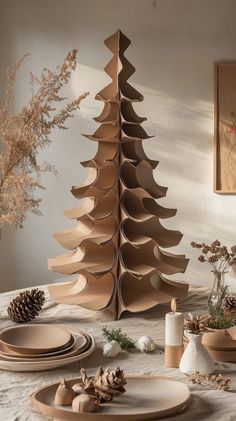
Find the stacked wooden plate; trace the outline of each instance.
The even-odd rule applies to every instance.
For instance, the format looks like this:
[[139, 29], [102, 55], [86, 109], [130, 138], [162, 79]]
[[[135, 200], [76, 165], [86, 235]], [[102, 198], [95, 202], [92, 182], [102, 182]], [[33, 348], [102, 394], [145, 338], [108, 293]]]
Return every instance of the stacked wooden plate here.
[[75, 330], [70, 328], [57, 325], [30, 324], [13, 327], [3, 330], [0, 334], [0, 369], [15, 371], [40, 371], [47, 370], [63, 366], [85, 358], [92, 353], [95, 347], [94, 338], [82, 329]]

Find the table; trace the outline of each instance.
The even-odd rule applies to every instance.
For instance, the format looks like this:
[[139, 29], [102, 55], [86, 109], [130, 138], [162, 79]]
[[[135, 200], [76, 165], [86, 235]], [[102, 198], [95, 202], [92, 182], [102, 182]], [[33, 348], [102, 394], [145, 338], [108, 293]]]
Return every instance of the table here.
[[[120, 327], [135, 340], [141, 335], [150, 335], [162, 348], [164, 344], [164, 315], [170, 308], [169, 304], [161, 305], [144, 313], [134, 315], [130, 314], [118, 321], [108, 321], [103, 313], [91, 311], [74, 305], [54, 304], [49, 297], [46, 286], [39, 287], [45, 290], [46, 302], [37, 320], [38, 323], [62, 323], [76, 327], [84, 328], [95, 337], [97, 346], [95, 352], [85, 360], [59, 369], [45, 372], [23, 373], [0, 371], [0, 421], [39, 421], [46, 420], [32, 406], [29, 399], [30, 394], [41, 386], [66, 378], [71, 378], [79, 376], [80, 367], [93, 370], [100, 365], [114, 367], [119, 365], [126, 373], [136, 373], [143, 374], [166, 375], [188, 384], [192, 394], [188, 409], [183, 413], [167, 419], [171, 421], [236, 421], [236, 364], [229, 364], [223, 363], [219, 364], [219, 369], [231, 377], [233, 388], [232, 392], [226, 392], [213, 390], [206, 386], [192, 385], [186, 376], [180, 373], [178, 369], [168, 369], [163, 366], [163, 355], [155, 353], [145, 354], [138, 352], [133, 353], [123, 352], [113, 359], [104, 358], [102, 354], [102, 346], [104, 342], [101, 329], [105, 325], [109, 327]], [[203, 287], [191, 286], [188, 298], [178, 302], [178, 310], [185, 312], [204, 312], [207, 308], [207, 298], [208, 290]], [[8, 304], [20, 291], [11, 291], [0, 295], [0, 329], [11, 326], [13, 324], [9, 319], [6, 311]]]

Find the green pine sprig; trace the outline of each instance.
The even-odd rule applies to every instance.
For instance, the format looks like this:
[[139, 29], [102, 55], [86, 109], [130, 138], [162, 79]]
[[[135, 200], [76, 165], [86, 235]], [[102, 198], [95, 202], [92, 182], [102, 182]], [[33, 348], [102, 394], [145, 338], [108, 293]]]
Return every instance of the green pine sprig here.
[[102, 328], [103, 336], [109, 341], [115, 340], [116, 341], [119, 343], [122, 349], [130, 351], [131, 350], [136, 348], [135, 342], [123, 332], [121, 328], [116, 329], [114, 328], [113, 327], [110, 331], [106, 326]]
[[227, 329], [233, 326], [235, 326], [236, 319], [235, 316], [236, 316], [234, 312], [228, 314], [228, 315], [224, 313], [223, 309], [215, 309], [217, 310], [211, 312], [211, 318], [209, 322], [208, 326], [213, 329]]

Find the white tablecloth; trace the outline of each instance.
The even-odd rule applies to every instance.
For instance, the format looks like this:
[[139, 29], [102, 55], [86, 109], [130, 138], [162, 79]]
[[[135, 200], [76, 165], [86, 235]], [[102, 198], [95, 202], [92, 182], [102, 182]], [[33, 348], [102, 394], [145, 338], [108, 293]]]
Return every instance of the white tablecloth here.
[[[155, 353], [145, 354], [138, 352], [133, 353], [123, 352], [113, 359], [104, 358], [102, 354], [102, 347], [104, 340], [101, 330], [103, 326], [114, 327], [120, 327], [135, 340], [142, 335], [150, 335], [160, 346], [164, 346], [164, 315], [169, 309], [169, 304], [161, 305], [147, 312], [136, 315], [128, 314], [119, 321], [107, 321], [104, 314], [91, 311], [73, 305], [53, 304], [47, 292], [47, 288], [43, 285], [46, 295], [46, 303], [37, 320], [40, 323], [62, 323], [76, 327], [81, 327], [85, 329], [95, 337], [97, 346], [95, 352], [89, 357], [81, 362], [55, 370], [45, 372], [23, 373], [18, 373], [6, 371], [0, 371], [0, 421], [38, 421], [45, 420], [44, 416], [40, 415], [32, 406], [29, 399], [30, 394], [38, 388], [50, 383], [66, 378], [71, 378], [79, 376], [79, 371], [81, 367], [94, 369], [100, 365], [114, 367], [118, 365], [127, 373], [166, 375], [188, 384], [192, 394], [190, 403], [184, 413], [175, 416], [167, 419], [178, 421], [236, 421], [236, 396], [235, 392], [236, 386], [236, 364], [220, 364], [220, 370], [232, 378], [233, 392], [226, 392], [213, 390], [206, 386], [192, 385], [187, 378], [176, 369], [168, 369], [163, 366], [163, 355]], [[207, 289], [202, 287], [191, 287], [188, 298], [178, 303], [178, 309], [186, 313], [190, 311], [202, 312], [206, 311]], [[10, 300], [17, 295], [19, 290], [0, 294], [0, 329], [14, 325], [7, 316], [6, 310]]]

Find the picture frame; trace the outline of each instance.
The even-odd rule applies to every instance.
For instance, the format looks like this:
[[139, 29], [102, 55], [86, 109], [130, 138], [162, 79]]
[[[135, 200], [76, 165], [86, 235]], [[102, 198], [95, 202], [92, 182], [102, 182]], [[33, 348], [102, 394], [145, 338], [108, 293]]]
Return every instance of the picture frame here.
[[214, 192], [220, 194], [236, 194], [236, 110], [236, 62], [221, 62], [219, 63], [215, 63], [214, 70], [214, 154]]

